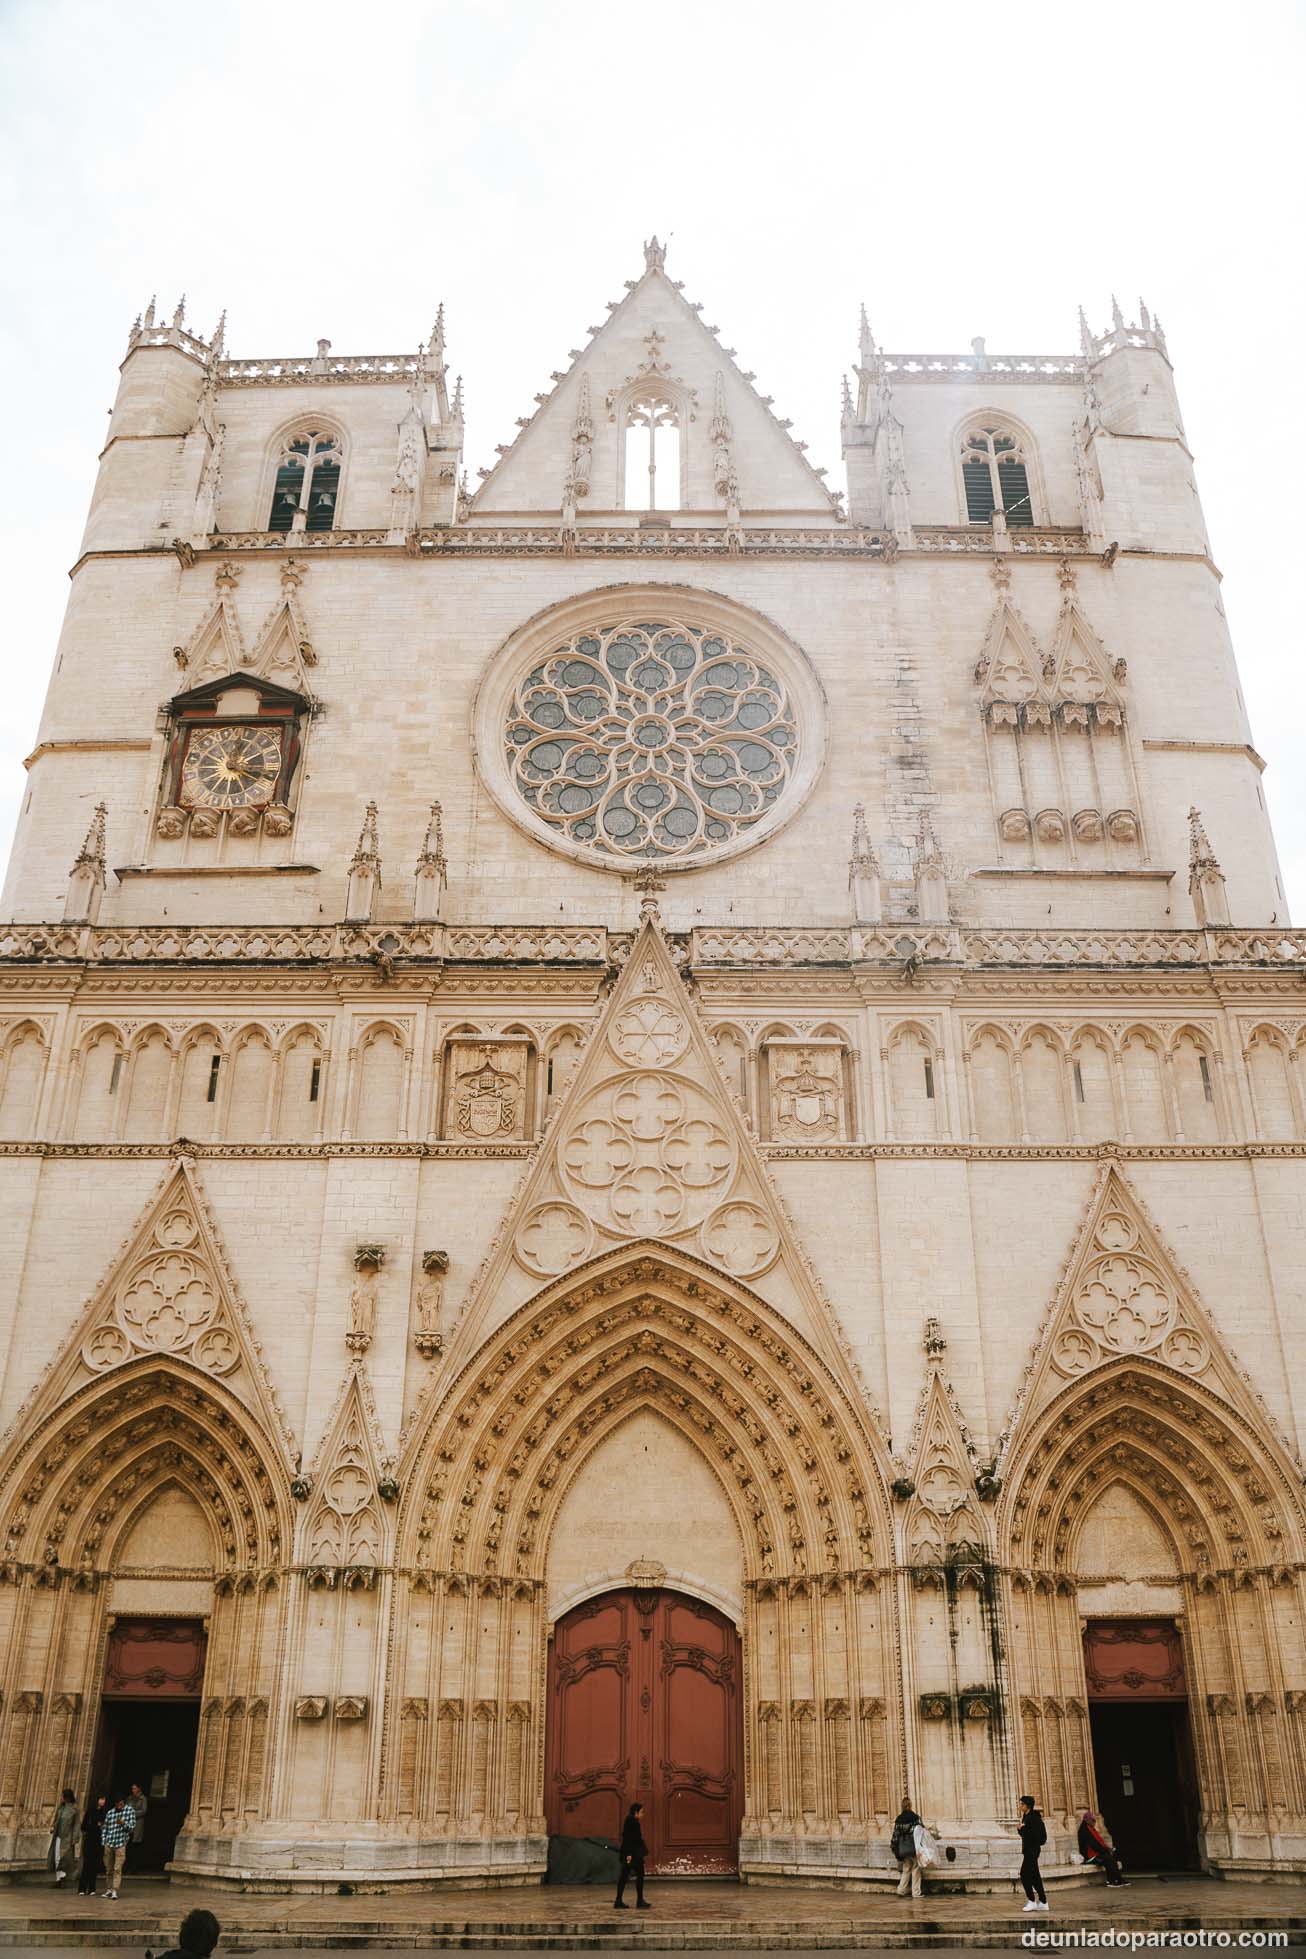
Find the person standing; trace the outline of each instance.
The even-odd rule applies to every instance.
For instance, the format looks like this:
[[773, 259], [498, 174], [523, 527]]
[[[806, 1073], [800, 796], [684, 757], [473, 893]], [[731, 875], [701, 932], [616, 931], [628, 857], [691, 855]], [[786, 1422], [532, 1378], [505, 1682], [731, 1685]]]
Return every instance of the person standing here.
[[626, 1908], [623, 1894], [629, 1877], [634, 1876], [637, 1908], [650, 1908], [644, 1897], [644, 1879], [647, 1850], [640, 1821], [643, 1805], [638, 1802], [633, 1802], [624, 1821], [620, 1849], [621, 1865], [614, 1908]]
[[50, 1853], [50, 1866], [55, 1872], [55, 1885], [62, 1884], [71, 1872], [76, 1858], [76, 1846], [79, 1827], [79, 1813], [74, 1791], [65, 1787], [54, 1821]]
[[1078, 1830], [1078, 1847], [1086, 1865], [1097, 1864], [1104, 1870], [1108, 1887], [1125, 1888], [1127, 1881], [1121, 1877], [1116, 1854], [1098, 1829], [1094, 1812], [1085, 1809]]
[[133, 1870], [139, 1866], [139, 1847], [143, 1842], [145, 1831], [145, 1820], [149, 1799], [138, 1782], [133, 1782], [128, 1800], [136, 1818], [130, 1841]]
[[915, 1830], [922, 1826], [922, 1820], [912, 1807], [908, 1798], [904, 1797], [899, 1815], [895, 1820], [891, 1841], [891, 1851], [901, 1867], [900, 1881], [896, 1891], [899, 1896], [908, 1895], [909, 1888], [911, 1897], [920, 1897], [922, 1889], [922, 1871], [916, 1852]]
[[80, 1895], [92, 1895], [96, 1892], [98, 1879], [103, 1869], [101, 1830], [106, 1808], [106, 1798], [102, 1795], [95, 1798], [88, 1798], [88, 1804], [81, 1820], [82, 1846], [78, 1891]]
[[104, 1813], [100, 1829], [101, 1840], [105, 1853], [106, 1870], [108, 1881], [105, 1896], [112, 1899], [118, 1898], [124, 1870], [126, 1850], [136, 1823], [136, 1813], [127, 1797], [119, 1793], [112, 1806]]
[[1025, 1912], [1045, 1912], [1049, 1909], [1039, 1867], [1040, 1852], [1047, 1839], [1045, 1823], [1032, 1795], [1023, 1795], [1020, 1799], [1022, 1814], [1018, 1828], [1022, 1847], [1020, 1878], [1026, 1897]]

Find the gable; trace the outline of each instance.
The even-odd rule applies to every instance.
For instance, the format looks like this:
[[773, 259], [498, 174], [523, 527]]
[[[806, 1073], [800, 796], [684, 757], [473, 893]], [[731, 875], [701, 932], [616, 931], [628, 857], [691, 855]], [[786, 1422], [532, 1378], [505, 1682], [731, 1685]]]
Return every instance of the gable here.
[[162, 1359], [193, 1369], [233, 1392], [257, 1419], [268, 1438], [278, 1438], [287, 1464], [292, 1452], [291, 1434], [279, 1406], [253, 1329], [193, 1163], [182, 1157], [167, 1173], [115, 1257], [100, 1284], [82, 1308], [67, 1339], [17, 1417], [10, 1433], [33, 1431], [41, 1419], [89, 1384], [143, 1360]]
[[767, 1170], [751, 1131], [658, 926], [652, 901], [645, 899], [645, 919], [600, 1020], [593, 1030], [537, 1156], [501, 1224], [494, 1247], [469, 1289], [451, 1345], [455, 1366], [541, 1287], [624, 1245], [658, 1242], [674, 1246], [759, 1294], [844, 1372], [850, 1366], [844, 1341]]
[[719, 455], [723, 441], [728, 445], [742, 510], [817, 513], [828, 522], [837, 507], [818, 474], [754, 385], [661, 266], [660, 252], [649, 247], [645, 272], [562, 373], [475, 493], [472, 515], [562, 511], [566, 486], [578, 445], [585, 449], [588, 484], [580, 510], [594, 515], [622, 508], [622, 418], [630, 395], [649, 383], [663, 386], [682, 406], [687, 419], [684, 510], [715, 514], [725, 512], [727, 492]]

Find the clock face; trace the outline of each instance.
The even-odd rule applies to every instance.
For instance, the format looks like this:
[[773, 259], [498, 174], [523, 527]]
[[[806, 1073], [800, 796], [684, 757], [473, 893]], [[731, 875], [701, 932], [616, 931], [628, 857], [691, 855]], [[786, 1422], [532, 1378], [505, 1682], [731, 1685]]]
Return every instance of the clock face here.
[[181, 774], [181, 803], [190, 808], [230, 809], [268, 804], [272, 798], [282, 764], [282, 734], [279, 729], [247, 725], [201, 728], [190, 735]]

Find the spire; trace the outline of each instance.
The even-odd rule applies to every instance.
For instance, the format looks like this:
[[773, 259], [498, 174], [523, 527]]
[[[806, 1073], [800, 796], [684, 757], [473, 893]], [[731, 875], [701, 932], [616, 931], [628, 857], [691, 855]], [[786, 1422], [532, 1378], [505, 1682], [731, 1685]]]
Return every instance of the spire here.
[[1194, 806], [1188, 811], [1189, 829], [1189, 858], [1190, 866], [1189, 889], [1197, 922], [1200, 927], [1225, 926], [1231, 923], [1225, 881], [1218, 861], [1207, 836], [1199, 809]]
[[712, 419], [708, 436], [713, 445], [714, 482], [717, 493], [725, 501], [728, 527], [734, 543], [741, 543], [739, 485], [733, 454], [733, 432], [726, 406], [723, 374], [719, 370], [715, 375]]
[[853, 400], [848, 375], [844, 374], [842, 378], [841, 391], [841, 419], [846, 422], [851, 421], [853, 413]]
[[1139, 313], [1139, 322], [1142, 328], [1146, 332], [1151, 330], [1152, 322], [1145, 302], [1141, 296], [1138, 301]]
[[949, 916], [949, 902], [946, 876], [942, 855], [929, 810], [923, 807], [919, 815], [916, 847], [913, 860], [919, 923], [947, 923]]
[[210, 347], [211, 358], [215, 361], [223, 357], [225, 353], [226, 308], [224, 308], [215, 327]]
[[655, 235], [645, 241], [643, 246], [646, 272], [665, 271], [666, 248]]
[[81, 849], [73, 863], [64, 906], [65, 921], [95, 923], [106, 880], [106, 804], [100, 803], [96, 808]]
[[859, 362], [864, 367], [871, 367], [876, 355], [876, 347], [869, 323], [866, 307], [863, 302], [860, 311], [859, 344]]
[[589, 376], [586, 372], [581, 374], [577, 408], [571, 435], [571, 452], [563, 487], [562, 512], [562, 526], [564, 533], [574, 536], [576, 523], [578, 501], [588, 495], [592, 457], [593, 428]]
[[456, 378], [454, 394], [451, 412], [451, 419], [456, 422], [461, 422], [464, 417], [464, 397], [463, 378], [460, 373]]
[[442, 919], [443, 902], [447, 881], [447, 863], [444, 847], [441, 803], [437, 801], [431, 805], [428, 822], [415, 870], [414, 920], [421, 922], [438, 922]]
[[157, 296], [152, 295], [143, 317], [143, 327], [147, 330], [154, 328]]
[[1122, 313], [1115, 294], [1111, 294], [1112, 324], [1113, 331], [1122, 333], [1125, 329], [1125, 324]]
[[379, 853], [377, 805], [374, 801], [368, 801], [356, 849], [348, 868], [345, 916], [350, 921], [366, 921], [372, 917], [381, 886], [381, 864]]
[[1095, 352], [1094, 341], [1083, 306], [1078, 307], [1078, 320], [1081, 352], [1086, 359], [1093, 359]]
[[427, 354], [432, 364], [443, 367], [445, 350], [445, 312], [443, 300], [439, 305], [427, 347]]
[[855, 805], [849, 868], [849, 891], [854, 923], [872, 925], [880, 923], [883, 915], [883, 893], [879, 866], [869, 835], [863, 802]]
[[184, 327], [186, 296], [183, 292], [179, 300], [173, 316], [172, 325], [174, 329], [179, 330]]

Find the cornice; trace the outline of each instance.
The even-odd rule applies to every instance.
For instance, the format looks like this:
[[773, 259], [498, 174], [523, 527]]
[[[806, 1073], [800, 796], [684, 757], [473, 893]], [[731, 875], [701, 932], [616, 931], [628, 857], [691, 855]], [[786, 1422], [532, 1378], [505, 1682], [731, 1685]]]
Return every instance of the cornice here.
[[[1024, 1144], [953, 1141], [867, 1141], [854, 1143], [813, 1145], [759, 1144], [765, 1162], [810, 1161], [858, 1163], [881, 1161], [943, 1161], [1028, 1163], [1079, 1162], [1300, 1160], [1306, 1158], [1306, 1141], [1261, 1142], [1249, 1141], [1222, 1144], [1124, 1143], [1120, 1142]], [[539, 1141], [478, 1144], [440, 1141], [208, 1142], [180, 1139], [170, 1142], [105, 1142], [57, 1141], [0, 1142], [0, 1158], [170, 1161], [180, 1155], [197, 1160], [313, 1160], [354, 1159], [488, 1161], [532, 1158], [539, 1146]]]

